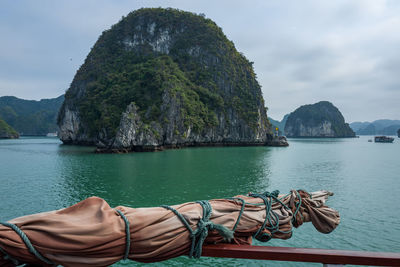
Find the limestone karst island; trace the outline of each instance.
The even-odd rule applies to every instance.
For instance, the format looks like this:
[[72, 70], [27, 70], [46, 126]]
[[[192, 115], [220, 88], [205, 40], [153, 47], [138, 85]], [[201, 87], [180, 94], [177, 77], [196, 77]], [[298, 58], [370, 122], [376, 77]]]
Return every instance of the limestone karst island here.
[[60, 110], [58, 121], [60, 138], [66, 144], [75, 144], [96, 145], [99, 151], [147, 151], [186, 146], [217, 145], [264, 145], [274, 137], [267, 116], [262, 93], [251, 63], [240, 53], [213, 21], [202, 16], [174, 9], [148, 8], [132, 12], [101, 35], [77, 73], [65, 95], [65, 101]]
[[314, 104], [301, 106], [288, 116], [285, 126], [285, 132], [286, 136], [291, 137], [355, 137], [355, 134], [343, 117], [340, 111], [331, 103], [327, 101], [322, 101]]

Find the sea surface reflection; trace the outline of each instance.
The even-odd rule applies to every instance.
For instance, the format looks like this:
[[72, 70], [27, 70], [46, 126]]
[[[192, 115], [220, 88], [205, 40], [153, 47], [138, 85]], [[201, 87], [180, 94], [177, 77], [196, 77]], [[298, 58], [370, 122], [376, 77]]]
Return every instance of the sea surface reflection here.
[[[367, 143], [368, 137], [354, 139], [289, 139], [290, 146], [285, 148], [259, 147], [228, 147], [190, 148], [151, 153], [111, 154], [94, 154], [92, 147], [64, 146], [57, 138], [22, 138], [18, 140], [0, 140], [0, 219], [4, 221], [28, 214], [66, 207], [90, 196], [99, 196], [108, 201], [111, 206], [124, 205], [135, 207], [157, 206], [163, 204], [173, 204], [196, 200], [229, 197], [240, 194], [278, 190], [285, 193], [292, 189], [304, 189], [311, 191], [326, 189], [336, 193], [327, 204], [341, 211], [341, 225], [332, 234], [324, 235], [316, 231], [310, 223], [296, 230], [290, 240], [273, 240], [264, 245], [400, 252], [400, 215], [395, 211], [400, 191], [398, 155], [400, 148], [399, 139], [392, 144]], [[195, 261], [180, 257], [157, 265], [174, 265], [191, 264], [208, 266], [240, 265], [297, 266], [302, 264], [294, 263], [264, 262], [248, 260], [220, 259], [205, 258]], [[140, 265], [132, 262], [124, 262], [117, 265]]]

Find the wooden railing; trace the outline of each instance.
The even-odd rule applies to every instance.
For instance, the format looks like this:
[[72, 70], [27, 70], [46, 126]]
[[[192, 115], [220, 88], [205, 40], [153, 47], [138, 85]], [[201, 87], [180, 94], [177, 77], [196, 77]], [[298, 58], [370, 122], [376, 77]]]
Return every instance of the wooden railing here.
[[400, 266], [400, 253], [376, 252], [356, 251], [336, 250], [305, 248], [282, 247], [259, 246], [224, 244], [220, 244], [216, 245], [204, 245], [202, 256], [211, 257], [221, 257], [232, 258], [253, 259], [264, 260], [285, 261], [308, 262], [322, 263], [326, 266], [333, 265], [343, 265], [348, 264], [357, 265], [390, 266]]

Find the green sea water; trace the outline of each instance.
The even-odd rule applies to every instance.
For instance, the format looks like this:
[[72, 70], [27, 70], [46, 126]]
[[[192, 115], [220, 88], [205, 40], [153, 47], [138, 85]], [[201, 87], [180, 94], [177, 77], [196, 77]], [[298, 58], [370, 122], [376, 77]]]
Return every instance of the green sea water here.
[[[341, 223], [335, 231], [327, 235], [319, 233], [309, 223], [295, 230], [292, 238], [288, 240], [272, 240], [260, 245], [395, 252], [400, 252], [400, 213], [398, 208], [400, 196], [400, 138], [391, 144], [384, 144], [367, 142], [371, 137], [347, 139], [289, 139], [290, 146], [285, 148], [263, 147], [226, 147], [190, 148], [149, 153], [113, 154], [94, 154], [91, 147], [65, 146], [56, 138], [23, 138], [16, 140], [0, 140], [0, 220], [5, 221], [24, 215], [66, 207], [91, 196], [103, 197], [111, 206], [124, 205], [134, 207], [157, 206], [163, 204], [174, 204], [196, 200], [230, 197], [239, 194], [279, 190], [285, 194], [291, 189], [304, 189], [311, 191], [325, 189], [336, 193], [326, 204], [340, 211]], [[277, 262], [233, 259], [204, 258], [197, 260], [181, 257], [149, 266], [169, 266], [191, 265], [200, 266], [298, 266], [302, 263]], [[141, 265], [133, 262], [121, 262], [115, 265]]]

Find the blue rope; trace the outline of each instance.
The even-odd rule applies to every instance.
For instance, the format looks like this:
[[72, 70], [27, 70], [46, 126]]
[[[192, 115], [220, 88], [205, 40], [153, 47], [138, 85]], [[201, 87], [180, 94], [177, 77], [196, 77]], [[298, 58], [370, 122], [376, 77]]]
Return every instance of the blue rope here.
[[19, 235], [27, 247], [30, 252], [34, 255], [40, 260], [48, 264], [54, 265], [54, 263], [50, 261], [50, 260], [40, 254], [35, 248], [32, 244], [29, 239], [23, 231], [17, 226], [11, 223], [4, 222], [0, 222], [0, 224], [1, 224], [12, 229], [13, 230]]
[[[291, 209], [280, 200], [284, 198], [278, 198], [279, 192], [280, 191], [276, 190], [271, 193], [267, 192], [260, 194], [249, 194], [249, 196], [256, 197], [263, 199], [265, 205], [266, 213], [266, 217], [261, 227], [257, 231], [254, 235], [255, 238], [260, 241], [265, 242], [269, 241], [272, 238], [272, 234], [278, 232], [287, 234], [292, 232], [292, 229], [288, 231], [279, 231], [279, 216], [273, 211], [272, 206], [273, 202], [278, 202], [287, 210], [291, 211]], [[298, 191], [294, 190], [299, 201], [295, 203], [295, 211], [293, 212], [293, 216], [291, 221], [292, 225], [297, 225], [297, 213], [303, 218], [302, 214], [299, 213], [302, 203], [302, 199]], [[271, 231], [271, 235], [264, 233], [260, 234], [265, 228]], [[311, 194], [307, 193], [311, 199]], [[284, 197], [290, 196], [289, 194]], [[267, 225], [268, 222], [270, 226]]]
[[[296, 190], [298, 191], [295, 191], [297, 198], [298, 196], [299, 201], [295, 203], [296, 208], [294, 213], [293, 216], [292, 220], [292, 224], [295, 225], [297, 224], [297, 218], [296, 218], [299, 211], [302, 203], [302, 199], [299, 193], [297, 192], [300, 190]], [[303, 217], [301, 213], [299, 213], [302, 218], [303, 220]], [[311, 193], [310, 195], [307, 191], [307, 194], [309, 194], [309, 195], [311, 199]], [[306, 192], [306, 191], [301, 190], [304, 192]], [[295, 226], [298, 227], [298, 226], [299, 225]]]
[[218, 224], [213, 223], [210, 219], [212, 211], [212, 207], [208, 201], [202, 200], [204, 201], [197, 201], [196, 203], [200, 204], [203, 210], [203, 214], [202, 218], [198, 220], [197, 229], [194, 231], [190, 226], [190, 225], [180, 212], [175, 209], [166, 205], [160, 206], [171, 211], [179, 218], [190, 234], [191, 241], [191, 246], [189, 254], [189, 257], [200, 258], [202, 251], [202, 247], [204, 242], [208, 235], [209, 230], [217, 230], [220, 235], [226, 240], [229, 241], [233, 239], [234, 231], [229, 230], [225, 226]]
[[195, 247], [196, 238], [195, 233], [192, 229], [187, 221], [183, 216], [181, 213], [180, 213], [175, 209], [167, 205], [162, 205], [161, 207], [169, 210], [173, 212], [180, 220], [187, 229], [189, 231], [189, 235], [191, 240], [191, 248], [189, 253], [189, 257], [192, 258]]
[[[272, 206], [273, 202], [279, 202], [285, 209], [290, 210], [278, 197], [280, 191], [276, 190], [271, 193], [267, 192], [260, 194], [250, 194], [249, 196], [261, 198], [265, 205], [266, 212], [266, 216], [264, 221], [262, 225], [257, 231], [254, 235], [255, 238], [260, 241], [265, 242], [269, 241], [274, 233], [278, 232], [287, 233], [279, 230], [279, 217], [277, 213], [273, 211]], [[264, 233], [260, 233], [265, 229], [270, 231], [271, 235]], [[270, 225], [268, 227], [267, 223]], [[292, 231], [286, 232], [288, 233]]]
[[235, 198], [229, 198], [227, 199], [234, 200], [238, 200], [242, 203], [240, 212], [239, 213], [238, 217], [234, 226], [232, 230], [235, 231], [239, 223], [245, 208], [246, 203], [244, 199], [237, 197], [233, 197]]
[[123, 258], [124, 260], [128, 259], [130, 252], [130, 224], [128, 220], [124, 214], [123, 215], [122, 211], [116, 209], [117, 213], [121, 216], [125, 223], [126, 242], [126, 244], [124, 256]]
[[12, 257], [4, 250], [0, 247], [0, 253], [1, 251], [4, 255], [4, 257], [2, 257], [6, 260], [9, 260], [16, 266], [20, 265], [19, 261], [16, 259]]

